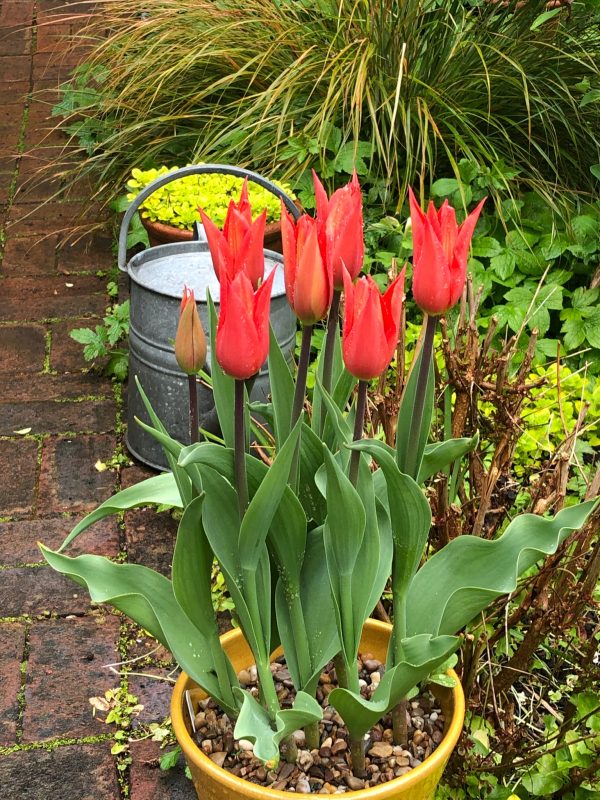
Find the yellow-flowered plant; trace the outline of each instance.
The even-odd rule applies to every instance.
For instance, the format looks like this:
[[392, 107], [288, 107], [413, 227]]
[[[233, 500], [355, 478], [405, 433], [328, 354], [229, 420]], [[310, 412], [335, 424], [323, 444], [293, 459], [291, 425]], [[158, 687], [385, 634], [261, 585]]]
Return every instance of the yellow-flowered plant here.
[[[230, 200], [239, 198], [243, 182], [242, 179], [229, 175], [210, 173], [189, 176], [176, 180], [157, 190], [145, 200], [140, 209], [142, 216], [153, 222], [158, 222], [182, 229], [192, 229], [193, 223], [199, 220], [198, 207], [200, 206], [219, 227], [223, 226], [228, 206]], [[267, 223], [277, 221], [280, 215], [280, 201], [273, 193], [250, 181], [248, 188], [249, 200], [255, 217], [262, 213], [264, 208], [267, 212]], [[131, 202], [143, 188], [160, 176], [176, 171], [179, 167], [162, 167], [145, 170], [134, 168], [126, 185], [128, 191], [127, 198]], [[289, 184], [272, 181], [288, 194], [293, 196]]]

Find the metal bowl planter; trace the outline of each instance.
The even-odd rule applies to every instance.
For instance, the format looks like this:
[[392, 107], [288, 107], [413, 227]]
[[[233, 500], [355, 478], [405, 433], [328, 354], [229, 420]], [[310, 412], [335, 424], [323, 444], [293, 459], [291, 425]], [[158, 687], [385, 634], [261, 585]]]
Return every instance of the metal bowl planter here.
[[[188, 699], [193, 709], [197, 711], [197, 703], [207, 695], [183, 672], [174, 687], [171, 703], [171, 716], [174, 733], [187, 761], [199, 800], [285, 800], [314, 797], [314, 794], [296, 793], [273, 789], [247, 781], [218, 766], [204, 754], [192, 737], [188, 711]], [[418, 766], [405, 775], [372, 787], [344, 793], [344, 797], [350, 797], [356, 800], [433, 800], [437, 786], [450, 756], [459, 739], [464, 724], [465, 700], [461, 685], [455, 673], [451, 669], [449, 673], [456, 681], [453, 689], [433, 685], [429, 687], [440, 703], [446, 718], [444, 738], [434, 752]], [[375, 657], [384, 662], [392, 626], [369, 618], [364, 627], [361, 642], [361, 651], [373, 653]], [[240, 629], [235, 629], [221, 636], [221, 642], [236, 671], [247, 668], [254, 660]], [[272, 654], [277, 657], [281, 651]]]
[[[179, 315], [179, 309], [184, 285], [194, 290], [201, 320], [206, 332], [208, 328], [207, 288], [217, 306], [219, 301], [219, 284], [213, 269], [209, 248], [205, 241], [193, 240], [151, 247], [136, 255], [126, 264], [127, 234], [132, 217], [143, 201], [155, 191], [173, 180], [193, 174], [215, 172], [233, 175], [256, 182], [282, 199], [295, 219], [301, 214], [291, 197], [265, 178], [245, 169], [227, 165], [204, 164], [186, 167], [158, 178], [143, 189], [132, 202], [123, 218], [119, 235], [118, 266], [130, 276], [130, 328], [129, 339], [130, 377], [137, 376], [152, 405], [171, 436], [184, 443], [189, 443], [187, 376], [178, 368], [173, 347]], [[271, 324], [284, 355], [292, 360], [295, 344], [296, 320], [286, 300], [282, 262], [279, 254], [265, 249], [265, 272], [277, 268], [271, 298]], [[134, 421], [136, 417], [148, 422], [147, 414], [135, 385], [130, 381], [127, 405], [127, 447], [134, 457], [157, 470], [166, 469], [167, 465], [161, 446]], [[200, 383], [198, 394], [200, 427], [213, 411], [212, 392]], [[251, 400], [265, 401], [269, 390], [268, 373], [266, 366], [259, 373], [251, 393]]]

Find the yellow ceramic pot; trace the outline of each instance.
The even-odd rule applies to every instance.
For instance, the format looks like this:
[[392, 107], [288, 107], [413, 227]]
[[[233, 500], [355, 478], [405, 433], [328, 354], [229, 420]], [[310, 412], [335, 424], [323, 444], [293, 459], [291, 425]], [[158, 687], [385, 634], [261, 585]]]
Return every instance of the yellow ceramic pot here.
[[[192, 774], [199, 800], [291, 800], [295, 798], [315, 798], [314, 794], [302, 794], [270, 789], [244, 780], [215, 765], [200, 749], [191, 737], [187, 714], [184, 710], [184, 692], [191, 689], [194, 705], [206, 696], [186, 674], [182, 673], [175, 686], [171, 703], [171, 716], [175, 735], [183, 751]], [[446, 720], [444, 738], [434, 753], [420, 765], [406, 774], [384, 784], [362, 790], [343, 793], [344, 797], [349, 796], [358, 800], [432, 800], [446, 764], [458, 740], [463, 726], [465, 709], [463, 690], [454, 672], [449, 672], [457, 681], [453, 689], [435, 686], [430, 687], [442, 706]], [[367, 620], [361, 641], [361, 652], [371, 652], [378, 660], [385, 661], [391, 626], [375, 620]], [[236, 671], [243, 669], [253, 662], [252, 654], [239, 629], [234, 629], [220, 639]]]

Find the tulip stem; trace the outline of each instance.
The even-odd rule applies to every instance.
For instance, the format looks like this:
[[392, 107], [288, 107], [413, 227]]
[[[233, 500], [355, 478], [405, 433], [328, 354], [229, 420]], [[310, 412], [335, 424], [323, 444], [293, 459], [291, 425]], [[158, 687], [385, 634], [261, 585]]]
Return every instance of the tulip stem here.
[[326, 391], [331, 393], [333, 359], [334, 353], [336, 336], [338, 329], [340, 301], [341, 299], [341, 290], [334, 290], [328, 318], [323, 364], [322, 384]]
[[438, 317], [427, 315], [425, 323], [425, 329], [413, 408], [413, 415], [408, 440], [406, 456], [405, 472], [416, 481], [422, 455], [419, 451], [419, 443], [421, 436], [423, 420], [423, 414], [426, 398], [427, 386], [432, 359], [434, 336]]
[[[366, 409], [367, 401], [367, 391], [369, 382], [361, 379], [358, 384], [357, 396], [355, 414], [354, 441], [359, 441], [362, 439]], [[359, 450], [353, 450], [351, 455], [349, 471], [349, 478], [354, 487], [356, 486], [361, 453]]]
[[199, 441], [199, 430], [198, 407], [197, 384], [196, 374], [188, 375], [189, 399], [190, 440], [190, 443], [193, 444]]
[[245, 438], [245, 385], [244, 381], [235, 379], [235, 386], [234, 434], [234, 467], [239, 509], [240, 517], [242, 520], [248, 504], [248, 489], [245, 458], [246, 445]]
[[300, 353], [292, 411], [291, 428], [294, 427], [301, 414], [304, 404], [311, 344], [313, 327], [313, 324], [304, 324], [302, 328], [302, 336]]

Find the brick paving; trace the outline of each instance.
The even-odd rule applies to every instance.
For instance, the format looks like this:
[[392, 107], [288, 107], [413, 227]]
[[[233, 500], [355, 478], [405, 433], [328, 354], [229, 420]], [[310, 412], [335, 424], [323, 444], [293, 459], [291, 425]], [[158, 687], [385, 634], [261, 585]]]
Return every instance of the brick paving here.
[[[81, 190], [65, 189], [51, 167], [53, 160], [68, 161], [62, 133], [51, 130], [55, 122], [50, 115], [58, 84], [66, 80], [81, 53], [65, 53], [64, 37], [77, 32], [94, 11], [93, 3], [64, 0], [0, 0], [0, 783], [11, 800], [189, 800], [196, 796], [181, 766], [165, 774], [158, 768], [159, 746], [148, 739], [149, 725], [167, 717], [170, 686], [163, 679], [171, 673], [170, 655], [112, 610], [91, 605], [86, 591], [44, 566], [36, 542], [56, 548], [79, 518], [121, 486], [128, 486], [150, 473], [138, 464], [100, 471], [95, 465], [122, 453], [123, 392], [104, 377], [88, 371], [79, 347], [68, 335], [73, 328], [96, 324], [110, 301], [105, 286], [116, 275], [110, 230], [76, 238], [74, 228], [83, 207]], [[168, 575], [175, 531], [172, 521], [141, 510], [100, 522], [75, 542], [69, 554], [88, 552], [149, 564]], [[128, 754], [111, 754], [117, 727], [92, 714], [89, 698], [118, 687], [120, 681], [145, 707], [130, 729], [134, 740]], [[138, 674], [118, 676], [106, 666], [133, 657]]]

